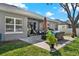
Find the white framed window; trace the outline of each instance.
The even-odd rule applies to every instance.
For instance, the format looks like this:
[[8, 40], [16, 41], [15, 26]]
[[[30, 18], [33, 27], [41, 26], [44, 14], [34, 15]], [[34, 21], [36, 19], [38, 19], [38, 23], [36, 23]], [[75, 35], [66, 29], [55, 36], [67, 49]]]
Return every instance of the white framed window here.
[[10, 17], [5, 17], [5, 21], [6, 33], [22, 33], [23, 32], [22, 27], [22, 19], [18, 18]]

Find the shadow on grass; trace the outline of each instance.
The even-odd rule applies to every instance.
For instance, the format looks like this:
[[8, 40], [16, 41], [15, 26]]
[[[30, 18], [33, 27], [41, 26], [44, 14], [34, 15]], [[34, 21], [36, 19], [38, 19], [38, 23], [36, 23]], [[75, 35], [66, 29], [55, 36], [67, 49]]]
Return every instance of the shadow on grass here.
[[17, 41], [12, 41], [4, 42], [0, 42], [0, 54], [2, 54], [6, 52], [20, 48], [30, 46], [28, 45], [32, 45], [25, 42], [19, 41], [21, 40], [15, 40]]
[[54, 51], [56, 52], [50, 52], [51, 56], [62, 56], [60, 52], [58, 51]]

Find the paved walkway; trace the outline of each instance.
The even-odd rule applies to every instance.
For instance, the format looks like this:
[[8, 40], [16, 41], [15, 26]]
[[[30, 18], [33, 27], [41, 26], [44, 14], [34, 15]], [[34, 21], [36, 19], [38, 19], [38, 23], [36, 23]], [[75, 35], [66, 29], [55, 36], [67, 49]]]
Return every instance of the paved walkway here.
[[[55, 50], [54, 48], [53, 52], [57, 50], [58, 50], [68, 44], [75, 39], [72, 38], [67, 36], [64, 36], [64, 39], [66, 40], [62, 40], [57, 43], [57, 45], [55, 45]], [[49, 51], [51, 51], [50, 48], [50, 46], [44, 41], [45, 42], [40, 42], [33, 45], [40, 47]]]
[[[41, 39], [41, 36], [32, 36], [34, 37], [27, 38], [23, 39], [25, 38], [21, 39], [21, 40], [32, 44], [41, 48], [45, 49], [49, 51], [51, 51], [50, 48], [50, 47], [46, 42]], [[68, 44], [72, 41], [74, 40], [74, 39], [68, 36], [64, 36], [64, 40], [59, 41], [57, 44], [56, 46], [55, 44], [55, 50], [54, 48], [53, 52], [57, 50], [58, 50], [63, 47], [67, 44]]]

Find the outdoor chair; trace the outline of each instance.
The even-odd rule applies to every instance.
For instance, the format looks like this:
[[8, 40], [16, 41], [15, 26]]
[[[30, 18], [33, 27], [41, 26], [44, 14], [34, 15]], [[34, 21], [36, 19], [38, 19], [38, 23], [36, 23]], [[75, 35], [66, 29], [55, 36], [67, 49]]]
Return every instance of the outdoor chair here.
[[59, 41], [64, 39], [63, 35], [64, 37], [64, 32], [57, 32], [59, 33], [55, 33], [55, 36], [58, 40]]

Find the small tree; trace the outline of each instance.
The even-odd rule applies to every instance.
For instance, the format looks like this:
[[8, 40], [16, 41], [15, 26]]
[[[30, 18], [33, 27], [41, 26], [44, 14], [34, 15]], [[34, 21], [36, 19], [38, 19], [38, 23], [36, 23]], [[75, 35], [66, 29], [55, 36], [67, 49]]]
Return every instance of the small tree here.
[[[57, 40], [55, 36], [52, 32], [51, 30], [47, 30], [46, 37], [46, 38], [48, 41], [50, 45], [52, 45], [52, 49], [53, 47], [54, 49], [54, 45], [57, 41]], [[50, 46], [50, 47], [51, 47], [51, 46]]]
[[70, 4], [72, 8], [72, 12], [69, 8], [69, 4], [67, 3], [60, 3], [60, 6], [66, 11], [68, 19], [70, 20], [72, 28], [72, 37], [73, 37], [77, 36], [76, 31], [76, 26], [79, 19], [79, 10], [77, 16], [76, 14], [76, 10], [78, 6], [78, 3], [70, 3]]

